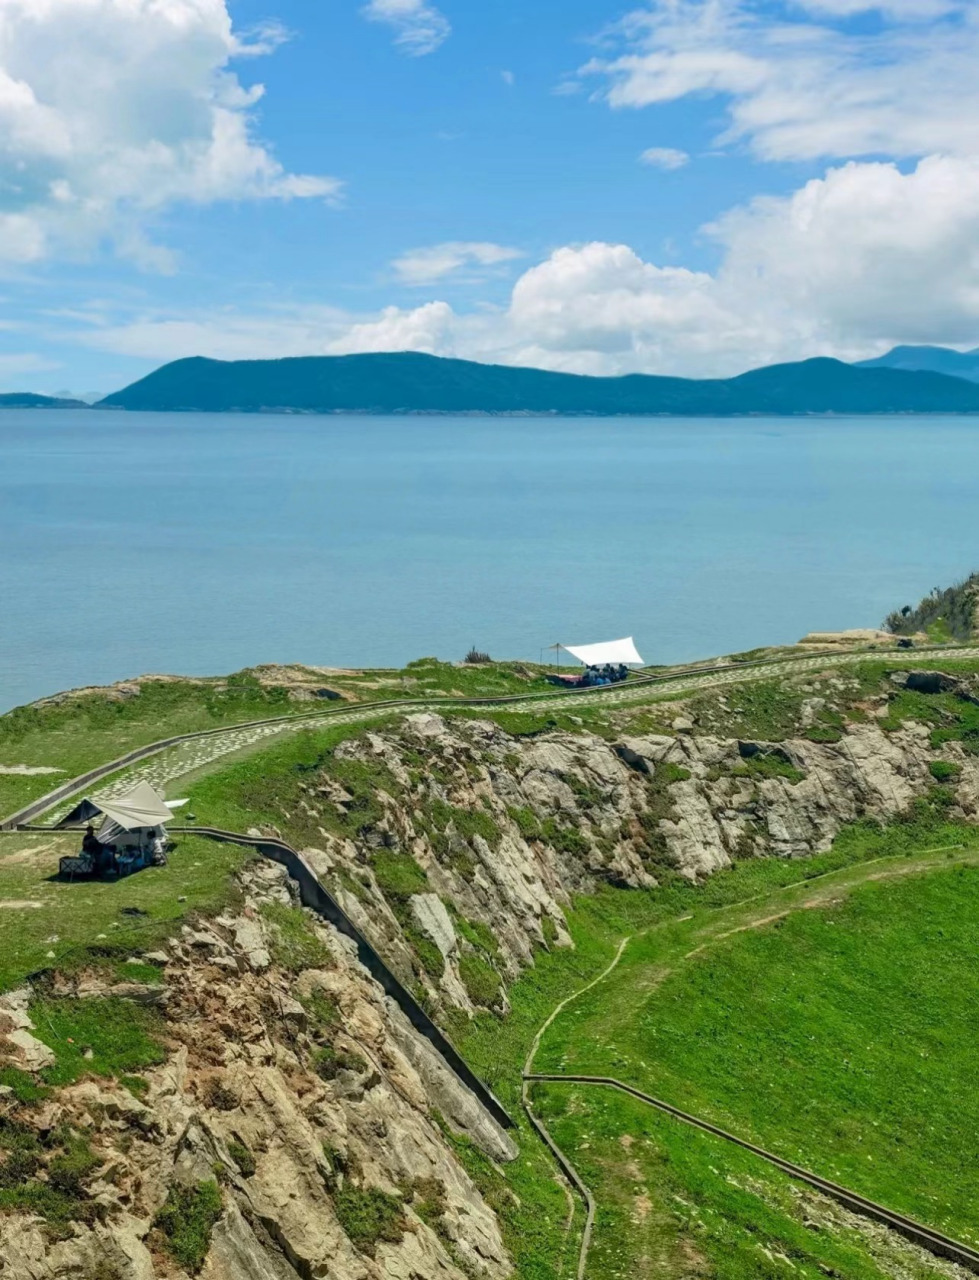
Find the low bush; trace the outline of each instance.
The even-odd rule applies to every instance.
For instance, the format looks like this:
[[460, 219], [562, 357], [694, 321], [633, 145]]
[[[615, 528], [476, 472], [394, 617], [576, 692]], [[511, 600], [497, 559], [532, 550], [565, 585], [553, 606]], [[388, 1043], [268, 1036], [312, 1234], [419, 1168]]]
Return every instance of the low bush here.
[[385, 849], [375, 851], [371, 861], [372, 868], [379, 887], [386, 898], [394, 904], [400, 902], [404, 902], [412, 895], [425, 893], [430, 889], [427, 874], [410, 855]]
[[773, 753], [763, 753], [748, 758], [733, 770], [735, 776], [763, 779], [783, 778], [793, 784], [799, 783], [806, 777], [805, 773], [780, 756]]
[[339, 1049], [331, 1045], [324, 1045], [314, 1051], [311, 1061], [316, 1074], [326, 1081], [335, 1080], [341, 1070], [360, 1072], [366, 1071], [368, 1065], [363, 1057], [356, 1052]]
[[357, 1249], [373, 1258], [378, 1242], [398, 1243], [403, 1239], [407, 1226], [402, 1199], [376, 1188], [361, 1189], [346, 1185], [333, 1192], [333, 1205], [342, 1229]]
[[502, 983], [499, 975], [493, 966], [479, 953], [472, 952], [461, 955], [459, 962], [459, 974], [469, 996], [474, 1004], [491, 1009], [499, 1005], [502, 992]]
[[209, 1250], [212, 1231], [223, 1210], [221, 1194], [217, 1182], [210, 1180], [188, 1187], [177, 1185], [171, 1186], [167, 1199], [153, 1222], [168, 1253], [192, 1276], [201, 1270]]
[[250, 1177], [255, 1173], [256, 1167], [255, 1159], [248, 1147], [239, 1141], [233, 1139], [228, 1145], [228, 1153], [238, 1167], [243, 1177]]
[[952, 762], [941, 760], [932, 760], [929, 764], [929, 769], [933, 778], [939, 782], [944, 782], [957, 779], [961, 772], [961, 766]]

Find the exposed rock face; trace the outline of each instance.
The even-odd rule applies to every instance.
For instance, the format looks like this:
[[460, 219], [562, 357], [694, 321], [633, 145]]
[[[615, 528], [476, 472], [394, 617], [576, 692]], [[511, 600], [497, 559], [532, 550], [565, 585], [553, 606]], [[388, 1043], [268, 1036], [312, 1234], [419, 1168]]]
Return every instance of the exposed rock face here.
[[[143, 1280], [183, 1274], [161, 1251], [151, 1226], [171, 1187], [221, 1176], [223, 1207], [202, 1273], [209, 1280], [372, 1280], [383, 1277], [505, 1280], [513, 1271], [495, 1217], [445, 1140], [435, 1113], [501, 1163], [515, 1156], [513, 1144], [358, 963], [351, 942], [317, 922], [321, 958], [298, 973], [284, 969], [268, 904], [290, 905], [294, 890], [280, 867], [260, 861], [247, 872], [243, 910], [189, 926], [155, 961], [165, 962], [164, 988], [104, 982], [97, 974], [62, 981], [62, 993], [75, 998], [116, 997], [162, 1011], [170, 1053], [139, 1100], [114, 1082], [86, 1080], [58, 1092], [37, 1123], [83, 1125], [103, 1163], [87, 1189], [100, 1209], [95, 1221], [74, 1226], [72, 1239], [51, 1242], [38, 1218], [0, 1215], [1, 1280]], [[340, 744], [334, 757], [379, 782], [370, 793], [369, 821], [346, 822], [363, 800], [323, 770], [311, 773], [275, 819], [288, 840], [298, 811], [307, 837], [303, 856], [406, 983], [423, 991], [445, 1025], [483, 1006], [506, 1012], [505, 982], [533, 963], [535, 949], [569, 944], [563, 913], [572, 895], [608, 882], [646, 887], [668, 868], [697, 879], [750, 855], [801, 857], [827, 848], [845, 822], [898, 816], [933, 783], [928, 729], [914, 725], [886, 734], [873, 719], [851, 726], [836, 743], [792, 739], [778, 744], [703, 736], [686, 717], [671, 734], [634, 734], [614, 741], [585, 732], [512, 736], [493, 723], [423, 714]], [[50, 1054], [31, 1028], [27, 990], [0, 998], [0, 1059], [36, 1071]], [[354, 1239], [340, 1209], [344, 1188], [385, 1194], [401, 1204], [398, 1229], [368, 1247]], [[973, 817], [979, 808], [979, 758], [948, 742], [940, 754], [959, 766], [953, 815]], [[417, 1186], [437, 1187], [438, 1218], [419, 1216]], [[3, 1095], [0, 1114], [16, 1105]]]
[[[379, 793], [384, 816], [353, 838], [342, 838], [320, 827], [321, 848], [305, 850], [308, 858], [389, 961], [410, 977], [413, 961], [402, 923], [375, 871], [378, 849], [413, 857], [425, 874], [430, 890], [410, 898], [410, 919], [435, 944], [446, 962], [441, 979], [413, 972], [445, 1004], [468, 1008], [459, 961], [471, 948], [459, 917], [490, 929], [498, 949], [492, 960], [507, 980], [533, 961], [534, 946], [565, 943], [563, 912], [571, 893], [592, 891], [600, 881], [649, 886], [666, 866], [692, 878], [702, 877], [747, 856], [803, 857], [826, 849], [844, 824], [867, 817], [894, 819], [932, 784], [927, 728], [915, 725], [887, 734], [874, 722], [851, 725], [836, 744], [794, 739], [774, 745], [693, 734], [691, 721], [672, 735], [626, 736], [615, 742], [587, 733], [556, 732], [519, 738], [489, 722], [444, 718], [428, 713], [409, 717], [392, 733], [371, 732], [341, 745], [337, 757], [384, 764], [400, 794]], [[941, 755], [959, 765], [958, 814], [973, 814], [979, 800], [979, 759], [949, 742]], [[308, 814], [324, 812], [318, 791], [330, 792], [314, 781], [302, 803]], [[421, 778], [411, 765], [421, 752], [432, 767]], [[432, 805], [442, 805], [442, 830], [431, 823]], [[786, 777], [757, 766], [774, 759]]]
[[[0, 1274], [6, 1280], [50, 1280], [100, 1275], [136, 1280], [184, 1274], [162, 1251], [151, 1225], [173, 1184], [192, 1185], [219, 1176], [224, 1206], [202, 1274], [210, 1280], [294, 1280], [295, 1276], [353, 1280], [387, 1277], [504, 1280], [512, 1271], [495, 1216], [449, 1148], [435, 1118], [436, 1110], [498, 1160], [511, 1160], [516, 1150], [356, 961], [345, 939], [307, 914], [305, 919], [330, 951], [326, 966], [289, 975], [273, 961], [275, 928], [261, 915], [262, 902], [291, 903], [289, 883], [280, 868], [260, 863], [250, 875], [245, 915], [188, 931], [169, 948], [163, 992], [170, 1054], [164, 1066], [145, 1073], [150, 1087], [141, 1101], [115, 1082], [89, 1079], [59, 1090], [43, 1111], [16, 1112], [10, 1098], [0, 1101], [20, 1122], [52, 1129], [65, 1122], [85, 1131], [102, 1164], [88, 1188], [102, 1220], [73, 1227], [73, 1238], [53, 1243], [40, 1219], [0, 1215]], [[343, 1187], [383, 1192], [401, 1202], [400, 1230], [369, 1248], [351, 1239], [338, 1204]], [[55, 994], [90, 999], [113, 989], [91, 977], [59, 980]], [[442, 1213], [425, 1223], [413, 1209], [415, 1186], [438, 1187]], [[318, 1024], [317, 1009], [334, 1012]]]

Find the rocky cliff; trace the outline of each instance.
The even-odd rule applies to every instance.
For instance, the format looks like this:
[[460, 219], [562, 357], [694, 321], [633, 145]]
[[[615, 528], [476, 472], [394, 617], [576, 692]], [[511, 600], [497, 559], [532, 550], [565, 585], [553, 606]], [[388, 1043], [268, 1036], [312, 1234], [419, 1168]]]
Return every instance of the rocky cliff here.
[[[218, 1280], [424, 1278], [501, 1280], [513, 1272], [493, 1206], [508, 1193], [504, 1167], [517, 1150], [362, 968], [346, 938], [296, 905], [295, 887], [278, 866], [257, 860], [243, 872], [236, 907], [213, 919], [185, 924], [164, 951], [138, 957], [160, 972], [154, 981], [120, 983], [97, 964], [0, 997], [0, 1050], [15, 1083], [0, 1086], [0, 1275], [6, 1280], [139, 1280], [196, 1273]], [[416, 714], [348, 740], [248, 794], [261, 830], [292, 842], [400, 977], [450, 1032], [479, 1009], [507, 1015], [507, 987], [543, 949], [571, 945], [564, 914], [573, 896], [605, 883], [642, 888], [677, 872], [694, 881], [748, 856], [802, 857], [828, 847], [843, 825], [863, 818], [896, 819], [945, 777], [942, 804], [951, 816], [972, 818], [979, 803], [979, 759], [954, 740], [934, 748], [928, 728], [913, 722], [881, 728], [888, 700], [880, 696], [825, 742], [805, 735], [825, 700], [803, 701], [799, 734], [775, 742], [719, 737], [710, 716], [674, 715], [672, 732], [636, 732], [636, 726], [511, 734], [492, 721]], [[83, 1072], [42, 1098], [25, 1094], [22, 1082], [54, 1057], [37, 1011], [89, 1002], [147, 1018], [157, 1058], [126, 1082]], [[459, 1158], [459, 1140], [480, 1147], [498, 1184], [477, 1186]]]
[[[63, 1276], [134, 1280], [198, 1270], [215, 1280], [289, 1280], [296, 1276], [361, 1280], [381, 1276], [503, 1279], [511, 1270], [496, 1218], [452, 1152], [446, 1132], [468, 1133], [497, 1162], [512, 1158], [515, 1149], [357, 963], [345, 939], [294, 906], [291, 883], [277, 866], [257, 862], [244, 874], [241, 913], [186, 927], [164, 952], [143, 958], [162, 967], [161, 984], [112, 983], [96, 970], [54, 979], [37, 991], [8, 993], [0, 1009], [8, 1063], [39, 1067], [54, 1060], [31, 1025], [32, 1002], [99, 1002], [110, 1019], [123, 1001], [136, 1013], [149, 1007], [163, 1062], [124, 1083], [91, 1077], [63, 1087], [30, 1106], [18, 1106], [8, 1085], [0, 1128], [0, 1188], [14, 1186], [12, 1160], [25, 1188], [38, 1194], [25, 1207], [41, 1206], [44, 1187], [67, 1195], [54, 1227], [39, 1214], [0, 1215], [0, 1275], [16, 1280]], [[85, 1149], [84, 1187], [68, 1185], [65, 1161]], [[183, 1218], [209, 1217], [199, 1250], [189, 1237]]]
[[469, 1012], [479, 1005], [506, 1009], [505, 985], [532, 961], [536, 947], [568, 944], [563, 912], [574, 893], [587, 893], [603, 882], [632, 887], [652, 886], [667, 871], [698, 879], [749, 856], [803, 857], [828, 848], [843, 825], [866, 818], [892, 820], [936, 786], [930, 763], [940, 755], [956, 776], [951, 816], [972, 817], [979, 803], [979, 759], [953, 741], [934, 751], [927, 727], [915, 723], [887, 733], [873, 719], [849, 725], [836, 742], [815, 742], [803, 736], [775, 743], [729, 739], [695, 731], [693, 722], [678, 717], [676, 733], [602, 737], [582, 731], [515, 737], [491, 722], [411, 715], [392, 732], [367, 734], [339, 746], [336, 758], [382, 769], [377, 814], [350, 834], [339, 833], [329, 817], [356, 811], [357, 798], [337, 784], [327, 766], [284, 803], [275, 830], [306, 845], [307, 857], [347, 910], [407, 981], [419, 984], [436, 1008]]

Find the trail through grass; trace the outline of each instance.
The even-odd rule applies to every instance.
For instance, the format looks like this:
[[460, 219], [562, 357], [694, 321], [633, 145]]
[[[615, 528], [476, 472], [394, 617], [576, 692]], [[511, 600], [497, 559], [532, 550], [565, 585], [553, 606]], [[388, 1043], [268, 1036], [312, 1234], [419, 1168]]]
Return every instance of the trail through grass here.
[[543, 1040], [536, 1070], [614, 1076], [974, 1245], [978, 1237], [979, 1174], [974, 1163], [974, 1135], [979, 1129], [979, 1107], [973, 1086], [979, 1066], [976, 1018], [979, 984], [973, 959], [979, 946], [979, 849], [955, 852], [955, 867], [940, 852], [899, 863], [859, 867], [705, 920], [698, 914], [634, 938], [610, 980], [571, 1006]]
[[[558, 1004], [596, 978], [610, 964], [624, 935], [634, 935], [621, 963], [606, 980], [567, 1007], [544, 1034], [534, 1069], [610, 1074], [630, 1079], [630, 1061], [611, 1036], [635, 1014], [629, 1001], [640, 1005], [663, 975], [657, 963], [641, 970], [627, 963], [635, 949], [662, 938], [663, 955], [683, 955], [709, 938], [792, 908], [819, 894], [832, 898], [880, 873], [908, 866], [945, 867], [947, 852], [921, 854], [921, 849], [952, 845], [951, 856], [979, 861], [979, 831], [927, 820], [883, 829], [867, 823], [844, 831], [830, 852], [807, 861], [760, 860], [741, 863], [696, 887], [679, 878], [651, 891], [608, 889], [577, 901], [568, 919], [576, 948], [537, 954], [536, 964], [510, 989], [512, 1012], [504, 1022], [483, 1014], [456, 1038], [468, 1061], [492, 1086], [513, 1115], [520, 1107], [520, 1071], [537, 1033]], [[676, 1197], [709, 1196], [727, 1174], [705, 1139], [692, 1138], [676, 1125], [665, 1130], [655, 1167], [678, 1153], [702, 1152], [702, 1159], [689, 1156], [673, 1176], [677, 1187], [660, 1203], [659, 1242], [651, 1263], [639, 1247], [645, 1236], [625, 1227], [625, 1219], [600, 1213], [596, 1238], [609, 1229], [619, 1243], [590, 1264], [589, 1275], [614, 1280], [636, 1267], [641, 1275], [699, 1275], [680, 1245], [684, 1221]], [[521, 1157], [503, 1175], [519, 1202], [503, 1218], [521, 1277], [573, 1277], [583, 1212], [578, 1208], [572, 1230], [558, 1214], [553, 1160], [524, 1121], [520, 1125]], [[717, 1276], [768, 1275], [751, 1269], [758, 1245], [776, 1224], [775, 1240], [792, 1240], [803, 1225], [785, 1209], [796, 1201], [780, 1192], [756, 1204], [758, 1187], [779, 1186], [781, 1176], [760, 1167], [764, 1163], [738, 1153], [751, 1176], [742, 1189], [741, 1227], [744, 1249], [740, 1269], [719, 1270]], [[578, 1145], [595, 1137], [588, 1123], [575, 1121], [573, 1107], [565, 1128], [555, 1135], [591, 1185], [601, 1208], [610, 1198], [603, 1165], [581, 1161]], [[833, 1238], [852, 1259], [838, 1274], [855, 1279], [877, 1276], [862, 1229], [839, 1225]], [[547, 1116], [562, 1112], [567, 1086], [534, 1086], [535, 1106]], [[836, 1244], [821, 1249], [810, 1241], [806, 1274], [823, 1274], [838, 1262]], [[587, 1038], [595, 1056], [588, 1067], [567, 1060], [566, 1041]], [[938, 1275], [928, 1261], [913, 1264], [901, 1254], [906, 1276]], [[581, 1103], [590, 1117], [595, 1106], [616, 1109], [620, 1102], [589, 1099]], [[655, 1270], [667, 1256], [687, 1260], [677, 1269]], [[730, 1241], [722, 1235], [717, 1239], [718, 1258], [726, 1255]], [[640, 1251], [624, 1262], [631, 1239]], [[673, 1123], [652, 1118], [644, 1124], [662, 1127]], [[793, 1262], [801, 1256], [792, 1244]]]

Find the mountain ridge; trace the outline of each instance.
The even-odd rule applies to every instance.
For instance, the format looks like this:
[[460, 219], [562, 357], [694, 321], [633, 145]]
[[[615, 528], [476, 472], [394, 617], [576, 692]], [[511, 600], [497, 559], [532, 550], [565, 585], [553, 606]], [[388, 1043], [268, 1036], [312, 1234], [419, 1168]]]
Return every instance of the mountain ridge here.
[[917, 372], [933, 372], [961, 378], [966, 380], [979, 382], [979, 348], [964, 352], [945, 347], [929, 345], [901, 345], [893, 348], [882, 356], [855, 363], [858, 368], [886, 368]]
[[848, 365], [827, 357], [763, 367], [731, 378], [702, 380], [643, 374], [597, 377], [516, 366], [491, 365], [412, 352], [393, 352], [224, 362], [196, 356], [172, 362], [100, 401], [97, 407], [144, 411], [411, 414], [476, 414], [642, 416], [712, 416], [931, 413], [979, 413], [979, 387], [968, 380], [938, 372]]

